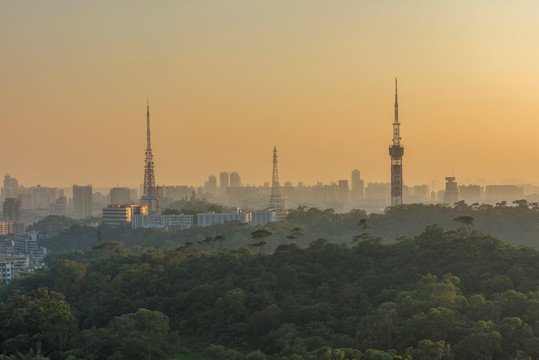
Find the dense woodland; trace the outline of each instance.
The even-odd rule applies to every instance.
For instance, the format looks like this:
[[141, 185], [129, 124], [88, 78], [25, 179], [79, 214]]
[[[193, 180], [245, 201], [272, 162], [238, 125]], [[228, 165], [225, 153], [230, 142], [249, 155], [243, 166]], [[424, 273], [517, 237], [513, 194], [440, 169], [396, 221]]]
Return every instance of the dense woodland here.
[[[302, 229], [303, 235], [296, 237], [295, 241], [302, 246], [307, 246], [313, 241], [321, 237], [326, 238], [335, 243], [348, 243], [361, 232], [359, 220], [367, 219], [370, 233], [386, 242], [392, 242], [403, 236], [415, 236], [421, 233], [428, 225], [437, 224], [448, 231], [456, 230], [462, 225], [452, 220], [459, 217], [470, 216], [474, 219], [473, 228], [503, 239], [507, 244], [532, 247], [539, 250], [539, 206], [521, 199], [513, 204], [500, 203], [495, 206], [487, 205], [468, 205], [463, 202], [456, 203], [455, 206], [414, 204], [388, 208], [383, 214], [367, 214], [361, 210], [354, 210], [348, 213], [336, 213], [331, 209], [324, 210], [299, 208], [291, 211], [287, 221], [273, 222], [265, 227], [274, 234], [264, 240], [268, 243], [263, 250], [272, 252], [281, 244], [289, 242], [290, 230], [297, 227]], [[253, 228], [244, 224], [234, 222], [202, 228], [196, 227], [186, 230], [131, 229], [124, 227], [111, 229], [101, 226], [97, 228], [71, 223], [71, 219], [51, 216], [35, 224], [33, 229], [49, 233], [48, 237], [42, 241], [42, 245], [53, 251], [60, 251], [90, 248], [97, 244], [97, 233], [101, 233], [104, 242], [119, 242], [129, 248], [135, 246], [146, 246], [164, 248], [176, 248], [190, 242], [203, 249], [210, 250], [203, 241], [221, 235], [226, 238], [225, 248], [236, 250], [251, 243], [251, 234]], [[195, 214], [203, 211], [223, 209], [202, 200], [174, 202], [174, 208], [164, 211]]]
[[[77, 224], [45, 240], [58, 242], [84, 238], [71, 251], [55, 253], [47, 258], [47, 269], [0, 288], [0, 359], [215, 359], [286, 360], [351, 359], [372, 360], [411, 359], [415, 360], [518, 359], [539, 358], [539, 253], [528, 247], [514, 247], [482, 231], [489, 223], [488, 214], [501, 214], [506, 225], [530, 234], [537, 218], [535, 209], [516, 205], [461, 210], [437, 206], [410, 206], [388, 210], [385, 215], [367, 216], [359, 211], [343, 214], [310, 209], [292, 212], [288, 222], [277, 223], [267, 228], [251, 228], [238, 224], [179, 232], [133, 231], [125, 229], [88, 228]], [[433, 219], [449, 217], [440, 223], [449, 225], [447, 229], [431, 224], [416, 236], [396, 236], [390, 243], [378, 236], [382, 222], [400, 224], [403, 235], [413, 234], [415, 224], [405, 221], [426, 213]], [[303, 244], [317, 232], [327, 234], [333, 231], [337, 236], [320, 237]], [[96, 231], [103, 231], [105, 241], [96, 245]], [[244, 237], [230, 241], [227, 231]], [[203, 230], [199, 239], [186, 237]]]

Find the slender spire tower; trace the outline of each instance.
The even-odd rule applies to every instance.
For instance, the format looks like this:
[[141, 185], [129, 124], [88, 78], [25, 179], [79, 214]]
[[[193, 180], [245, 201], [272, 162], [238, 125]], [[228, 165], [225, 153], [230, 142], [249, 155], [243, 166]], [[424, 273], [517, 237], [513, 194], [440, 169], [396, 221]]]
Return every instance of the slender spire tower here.
[[151, 147], [150, 124], [150, 118], [149, 103], [147, 99], [147, 147], [145, 153], [145, 161], [144, 184], [144, 193], [141, 198], [143, 205], [148, 206], [148, 210], [150, 214], [160, 214], [159, 203], [159, 198], [156, 183], [155, 181], [153, 156]]
[[397, 78], [395, 78], [395, 98], [394, 111], [393, 134], [392, 144], [389, 148], [389, 154], [391, 158], [391, 206], [395, 206], [402, 205], [403, 182], [402, 177], [402, 157], [404, 152], [404, 148], [399, 141], [401, 140], [400, 133], [400, 125], [398, 115], [398, 103], [397, 82]]
[[269, 208], [274, 209], [283, 209], [284, 206], [280, 191], [280, 187], [278, 174], [278, 170], [277, 151], [276, 146], [274, 146], [273, 155], [273, 167], [272, 184], [270, 200]]

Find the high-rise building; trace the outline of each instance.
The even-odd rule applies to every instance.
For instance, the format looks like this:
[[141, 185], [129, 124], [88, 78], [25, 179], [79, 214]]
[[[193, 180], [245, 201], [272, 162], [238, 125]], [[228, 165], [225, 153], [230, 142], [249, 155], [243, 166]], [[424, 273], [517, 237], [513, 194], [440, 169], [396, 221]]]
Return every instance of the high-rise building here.
[[217, 192], [217, 180], [216, 176], [213, 175], [212, 174], [204, 184], [204, 192], [207, 193], [215, 195]]
[[75, 218], [83, 218], [87, 217], [92, 216], [93, 208], [93, 198], [92, 185], [83, 186], [73, 185], [73, 210]]
[[16, 178], [14, 178], [10, 177], [9, 173], [6, 173], [4, 179], [4, 185], [2, 191], [2, 200], [4, 200], [8, 198], [16, 198], [18, 194], [18, 182]]
[[154, 166], [153, 155], [151, 147], [150, 124], [150, 120], [149, 103], [147, 103], [147, 147], [145, 153], [145, 162], [144, 185], [143, 194], [141, 198], [142, 205], [148, 206], [148, 210], [150, 214], [160, 214], [159, 200], [159, 196], [157, 186], [155, 181]]
[[351, 202], [356, 203], [363, 200], [364, 198], [364, 182], [361, 178], [361, 174], [359, 170], [353, 170], [351, 174]]
[[446, 186], [444, 196], [444, 203], [449, 204], [447, 205], [453, 206], [457, 201], [458, 203], [459, 199], [458, 185], [455, 177], [447, 177], [445, 178], [446, 182]]
[[339, 201], [343, 203], [344, 204], [348, 203], [350, 200], [350, 193], [349, 189], [348, 180], [338, 180], [339, 194]]
[[131, 190], [127, 187], [115, 187], [110, 190], [110, 204], [131, 204]]
[[389, 153], [391, 157], [391, 205], [394, 206], [402, 205], [403, 182], [402, 173], [402, 158], [404, 151], [404, 147], [400, 143], [401, 138], [400, 135], [400, 125], [398, 115], [398, 102], [397, 83], [397, 79], [395, 79], [395, 97], [394, 112], [393, 135], [392, 145], [389, 148]]
[[55, 203], [56, 199], [57, 199], [61, 196], [62, 192], [59, 188], [55, 188], [43, 187], [41, 185], [37, 185], [37, 187], [31, 187], [30, 191], [32, 198], [32, 209], [49, 209], [50, 205]]
[[241, 178], [238, 172], [231, 172], [230, 175], [230, 187], [240, 187], [241, 185]]
[[276, 146], [274, 146], [273, 155], [273, 166], [272, 183], [270, 199], [269, 208], [272, 209], [284, 209], [284, 204], [283, 200], [281, 196], [279, 179], [278, 172], [278, 168], [277, 151]]
[[468, 204], [479, 203], [480, 203], [483, 197], [484, 190], [482, 189], [484, 188], [479, 185], [467, 185], [469, 186], [461, 185], [463, 186], [459, 186], [459, 189], [460, 199], [465, 200]]
[[223, 194], [225, 193], [227, 188], [230, 186], [229, 177], [229, 173], [227, 172], [221, 172], [220, 175], [220, 187], [221, 191]]
[[497, 202], [506, 201], [511, 202], [515, 200], [521, 200], [524, 196], [524, 190], [522, 187], [514, 185], [487, 185], [485, 189], [485, 201], [489, 203], [493, 203]]
[[56, 199], [55, 203], [50, 205], [50, 215], [54, 215], [65, 216], [67, 211], [67, 197], [65, 196], [61, 196], [57, 199]]
[[21, 204], [18, 198], [6, 198], [3, 203], [3, 216], [5, 220], [8, 220], [15, 221], [19, 219], [21, 208]]
[[21, 203], [21, 209], [29, 210], [32, 209], [32, 195], [28, 193], [23, 193], [25, 194], [19, 194], [17, 197]]

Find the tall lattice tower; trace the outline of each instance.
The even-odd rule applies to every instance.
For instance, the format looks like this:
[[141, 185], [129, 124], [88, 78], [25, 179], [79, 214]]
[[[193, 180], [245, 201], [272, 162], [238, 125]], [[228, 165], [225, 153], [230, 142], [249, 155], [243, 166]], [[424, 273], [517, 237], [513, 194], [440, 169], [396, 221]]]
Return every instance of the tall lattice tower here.
[[280, 187], [278, 174], [278, 170], [277, 151], [276, 146], [274, 146], [273, 155], [273, 165], [272, 186], [271, 191], [269, 208], [274, 209], [284, 209], [284, 204], [281, 195], [280, 191]]
[[159, 197], [157, 188], [155, 180], [154, 169], [154, 164], [152, 151], [151, 147], [150, 124], [150, 119], [149, 102], [147, 102], [147, 147], [145, 153], [145, 161], [144, 184], [144, 193], [141, 198], [142, 204], [148, 206], [149, 214], [160, 214], [159, 201]]
[[400, 135], [400, 125], [398, 115], [398, 104], [397, 81], [397, 77], [395, 80], [395, 99], [394, 112], [393, 135], [392, 145], [389, 148], [389, 154], [391, 157], [391, 205], [394, 206], [402, 205], [403, 182], [402, 171], [402, 158], [404, 151], [404, 147], [400, 143], [401, 138]]

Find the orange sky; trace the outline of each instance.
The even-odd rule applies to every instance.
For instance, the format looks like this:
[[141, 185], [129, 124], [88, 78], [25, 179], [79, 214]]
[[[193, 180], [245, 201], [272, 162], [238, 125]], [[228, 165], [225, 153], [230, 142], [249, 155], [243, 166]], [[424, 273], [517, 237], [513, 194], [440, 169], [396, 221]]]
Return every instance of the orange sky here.
[[278, 145], [280, 181], [313, 183], [349, 178], [351, 169], [360, 169], [366, 181], [389, 181], [390, 162], [388, 150], [392, 134], [394, 77], [398, 75], [401, 130], [405, 152], [403, 163], [405, 184], [422, 184], [453, 175], [459, 180], [517, 178], [532, 182], [539, 180], [539, 143], [535, 137], [539, 128], [539, 1], [474, 0], [461, 2], [423, 0], [339, 1], [251, 1], [170, 0], [166, 1], [35, 1], [0, 1], [0, 173], [10, 172], [22, 185], [66, 186], [91, 183], [95, 186], [136, 185], [143, 181], [146, 97], [150, 98], [153, 146], [158, 184], [202, 184], [209, 175], [224, 171], [238, 171], [246, 185], [271, 181], [272, 145]]

